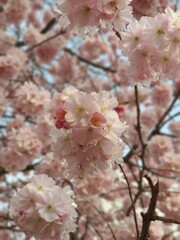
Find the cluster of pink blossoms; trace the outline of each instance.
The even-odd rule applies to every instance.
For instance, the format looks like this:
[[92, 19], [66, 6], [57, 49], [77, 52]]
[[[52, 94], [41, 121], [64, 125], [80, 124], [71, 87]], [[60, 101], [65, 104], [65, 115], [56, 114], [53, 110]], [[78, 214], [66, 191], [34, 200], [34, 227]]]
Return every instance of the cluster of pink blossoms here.
[[66, 176], [67, 166], [65, 165], [67, 165], [65, 161], [59, 161], [59, 159], [54, 158], [53, 154], [54, 153], [50, 152], [49, 153], [45, 155], [45, 161], [42, 161], [36, 168], [36, 172], [39, 174], [45, 174], [49, 176], [49, 177], [53, 177], [54, 179], [58, 179], [59, 177]]
[[122, 158], [123, 141], [121, 139], [122, 133], [126, 130], [126, 125], [120, 121], [118, 115], [114, 109], [117, 107], [118, 103], [116, 99], [110, 96], [109, 92], [103, 91], [99, 93], [93, 92], [89, 94], [75, 89], [72, 93], [72, 89], [68, 96], [66, 91], [66, 95], [62, 93], [62, 102], [55, 110], [55, 124], [57, 129], [54, 133], [54, 142], [53, 146], [54, 156], [61, 159], [66, 159], [71, 176], [71, 174], [76, 176], [83, 177], [84, 173], [89, 174], [106, 169], [114, 162], [120, 163]]
[[24, 67], [27, 60], [27, 58], [26, 54], [22, 51], [18, 49], [12, 48], [10, 48], [10, 49], [5, 56], [0, 56], [0, 80], [11, 80], [11, 79], [16, 77], [19, 71]]
[[[47, 63], [54, 60], [55, 57], [63, 46], [64, 40], [62, 36], [60, 36], [56, 38], [39, 45], [38, 47], [33, 50], [34, 56], [36, 59], [36, 61], [38, 64]], [[31, 25], [27, 28], [27, 29], [25, 33], [24, 39], [27, 45], [28, 45], [30, 49], [33, 45], [41, 43], [41, 42], [46, 40], [46, 38], [51, 37], [52, 33], [48, 33], [47, 35], [44, 35], [37, 30], [36, 28]]]
[[121, 33], [122, 41], [122, 45], [123, 53], [129, 57], [130, 65], [130, 74], [132, 77], [133, 81], [148, 81], [153, 79], [154, 81], [165, 78], [172, 79], [179, 79], [180, 73], [180, 60], [179, 56], [180, 52], [180, 11], [175, 12], [169, 7], [165, 9], [165, 13], [158, 14], [154, 17], [142, 17], [139, 22], [137, 21], [132, 22], [127, 26], [127, 31]]
[[25, 84], [21, 85], [19, 89], [17, 90], [16, 94], [16, 98], [14, 104], [14, 106], [18, 112], [23, 113], [24, 113], [28, 116], [29, 116], [33, 117], [38, 115], [38, 113], [42, 112], [43, 108], [44, 110], [44, 105], [47, 104], [50, 99], [50, 95], [49, 91], [43, 89], [39, 89], [34, 83], [30, 82], [25, 82]]
[[52, 178], [46, 175], [42, 174], [40, 175], [35, 175], [28, 184], [21, 189], [16, 196], [13, 197], [11, 203], [10, 212], [11, 216], [15, 219], [16, 224], [25, 232], [28, 238], [33, 236], [39, 240], [69, 240], [69, 232], [74, 232], [76, 228], [75, 221], [77, 214], [75, 210], [75, 205], [72, 198], [73, 194], [69, 187], [60, 188]]
[[34, 158], [39, 156], [41, 152], [42, 148], [42, 143], [38, 138], [38, 136], [32, 128], [28, 127], [20, 127], [16, 129], [14, 128], [8, 133], [9, 141], [6, 146], [1, 149], [0, 154], [0, 164], [4, 169], [8, 171], [15, 172], [20, 170], [25, 169], [26, 166], [31, 163]]
[[6, 20], [8, 23], [18, 24], [17, 25], [26, 17], [28, 13], [29, 8], [30, 10], [30, 1], [28, 0], [8, 0], [7, 4], [4, 6], [5, 10], [5, 14]]
[[128, 6], [131, 0], [92, 0], [94, 1], [86, 0], [81, 1], [73, 0], [57, 0], [57, 12], [60, 17], [59, 22], [62, 26], [67, 27], [67, 25], [69, 30], [73, 29], [78, 32], [86, 30], [91, 30], [99, 25], [103, 27], [107, 26], [110, 29], [115, 29], [116, 31], [120, 31], [124, 29], [125, 25], [131, 21], [133, 17], [132, 14], [132, 7]]

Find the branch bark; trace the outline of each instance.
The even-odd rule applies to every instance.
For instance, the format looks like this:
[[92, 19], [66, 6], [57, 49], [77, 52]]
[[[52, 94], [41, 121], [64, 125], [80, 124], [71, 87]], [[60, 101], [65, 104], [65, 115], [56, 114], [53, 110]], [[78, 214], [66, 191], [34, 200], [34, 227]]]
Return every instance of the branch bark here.
[[156, 214], [155, 213], [156, 206], [159, 192], [159, 184], [158, 180], [156, 184], [154, 184], [149, 176], [145, 175], [144, 177], [146, 178], [150, 186], [152, 195], [149, 206], [148, 211], [145, 213], [141, 213], [141, 215], [143, 219], [143, 224], [141, 234], [139, 240], [148, 240], [149, 236], [149, 230], [151, 222]]

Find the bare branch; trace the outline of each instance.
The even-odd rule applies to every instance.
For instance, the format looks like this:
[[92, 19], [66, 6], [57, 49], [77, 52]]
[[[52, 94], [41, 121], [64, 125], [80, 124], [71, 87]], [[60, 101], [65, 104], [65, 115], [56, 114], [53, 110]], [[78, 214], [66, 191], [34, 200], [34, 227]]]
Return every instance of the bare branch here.
[[121, 165], [119, 163], [118, 165], [120, 168], [122, 172], [127, 183], [129, 194], [132, 204], [132, 206], [134, 214], [134, 219], [137, 236], [137, 240], [139, 237], [139, 231], [138, 227], [137, 218], [136, 212], [133, 199], [130, 185], [127, 177]]
[[163, 217], [156, 215], [152, 218], [152, 221], [157, 221], [155, 220], [160, 221], [167, 223], [179, 224], [180, 226], [180, 220], [173, 219], [168, 217]]
[[150, 202], [148, 210], [145, 214], [143, 213], [141, 213], [143, 220], [143, 224], [141, 234], [139, 240], [144, 240], [148, 239], [149, 235], [149, 231], [150, 225], [152, 220], [155, 215], [155, 211], [158, 197], [159, 191], [159, 182], [157, 181], [158, 182], [154, 185], [150, 177], [146, 175], [144, 177], [146, 178], [148, 182], [151, 189], [152, 196]]
[[109, 68], [111, 67], [105, 67], [98, 64], [92, 62], [82, 57], [74, 52], [68, 48], [64, 48], [64, 51], [67, 52], [73, 56], [75, 56], [81, 61], [94, 67], [97, 68], [101, 69], [107, 72], [116, 73], [116, 70], [114, 69]]
[[26, 50], [26, 52], [30, 52], [36, 48], [46, 43], [51, 40], [52, 40], [61, 35], [65, 33], [65, 31], [61, 30], [61, 31], [57, 33], [50, 37], [49, 37], [42, 41], [32, 46]]
[[154, 129], [151, 133], [148, 138], [149, 141], [153, 136], [154, 135], [158, 133], [159, 133], [160, 128], [165, 124], [163, 122], [166, 117], [172, 109], [178, 99], [180, 94], [180, 90], [178, 91], [177, 91], [172, 102], [171, 103], [162, 116], [157, 123]]

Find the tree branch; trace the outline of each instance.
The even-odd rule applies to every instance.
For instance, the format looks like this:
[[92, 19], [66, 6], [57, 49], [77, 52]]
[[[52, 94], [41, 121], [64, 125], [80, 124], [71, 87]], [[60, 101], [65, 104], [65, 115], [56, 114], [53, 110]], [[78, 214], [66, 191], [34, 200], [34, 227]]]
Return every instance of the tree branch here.
[[159, 133], [160, 128], [165, 124], [163, 122], [164, 120], [168, 114], [172, 109], [176, 102], [179, 97], [180, 93], [180, 90], [178, 90], [174, 97], [173, 101], [171, 103], [162, 116], [157, 123], [154, 129], [149, 136], [148, 139], [149, 141], [152, 137], [152, 136], [158, 133]]
[[26, 50], [26, 52], [30, 52], [36, 48], [44, 44], [49, 41], [54, 39], [59, 36], [65, 33], [64, 29], [63, 31], [62, 29], [61, 31], [57, 33], [50, 37], [49, 37], [42, 41], [32, 46]]
[[158, 182], [154, 185], [150, 177], [146, 175], [144, 176], [148, 182], [150, 186], [152, 195], [149, 206], [148, 211], [144, 214], [145, 213], [141, 213], [141, 215], [143, 219], [143, 224], [141, 234], [139, 240], [144, 240], [148, 239], [149, 235], [149, 231], [150, 225], [152, 220], [155, 215], [155, 211], [158, 197], [159, 191], [159, 182], [157, 181]]
[[135, 127], [138, 134], [141, 145], [141, 153], [140, 157], [142, 161], [143, 167], [145, 166], [144, 158], [146, 146], [147, 146], [144, 142], [143, 140], [141, 128], [140, 117], [141, 112], [140, 109], [139, 103], [138, 88], [136, 84], [135, 89], [135, 99], [136, 103], [137, 115], [137, 122]]
[[139, 231], [138, 227], [137, 218], [136, 212], [133, 199], [131, 190], [129, 182], [127, 177], [121, 165], [119, 163], [118, 165], [120, 168], [122, 172], [127, 183], [129, 194], [131, 201], [134, 215], [134, 219], [137, 236], [137, 239], [139, 239]]
[[163, 217], [156, 215], [152, 218], [152, 221], [157, 221], [155, 220], [160, 221], [167, 223], [179, 224], [180, 226], [180, 220], [170, 219], [172, 218], [167, 217]]
[[105, 67], [98, 64], [92, 62], [82, 57], [74, 52], [70, 49], [68, 48], [64, 48], [64, 51], [67, 52], [73, 56], [76, 56], [78, 59], [79, 60], [96, 68], [98, 68], [107, 72], [116, 73], [116, 70], [114, 69], [109, 68], [111, 67]]

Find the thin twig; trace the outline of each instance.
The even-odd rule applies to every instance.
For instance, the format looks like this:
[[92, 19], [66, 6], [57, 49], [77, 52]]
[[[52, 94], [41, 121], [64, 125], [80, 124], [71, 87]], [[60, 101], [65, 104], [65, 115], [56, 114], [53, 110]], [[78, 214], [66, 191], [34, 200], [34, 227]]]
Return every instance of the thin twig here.
[[152, 218], [152, 221], [157, 221], [155, 220], [160, 221], [167, 223], [179, 224], [180, 226], [180, 220], [173, 219], [168, 217], [163, 217], [156, 215]]
[[72, 50], [68, 48], [64, 48], [64, 51], [67, 52], [73, 56], [75, 56], [81, 61], [92, 66], [96, 68], [98, 68], [107, 72], [116, 73], [116, 70], [109, 67], [105, 67], [103, 66], [90, 61], [82, 57], [76, 53], [72, 51]]
[[102, 214], [97, 207], [90, 202], [85, 200], [85, 202], [89, 204], [96, 210], [103, 220], [107, 225], [112, 235], [114, 240], [116, 240], [115, 234], [114, 233], [109, 223], [107, 222]]
[[139, 231], [138, 227], [137, 218], [136, 212], [133, 199], [130, 185], [127, 177], [121, 165], [119, 163], [118, 165], [120, 168], [122, 172], [127, 183], [129, 194], [132, 204], [133, 209], [134, 217], [135, 226], [137, 235], [137, 239], [139, 239]]
[[153, 136], [154, 135], [158, 133], [159, 133], [160, 128], [165, 124], [163, 122], [164, 120], [168, 114], [172, 109], [176, 102], [179, 97], [180, 93], [180, 91], [176, 91], [178, 92], [176, 93], [173, 100], [169, 106], [159, 120], [155, 126], [154, 130], [152, 131], [148, 138], [149, 141]]
[[138, 90], [137, 84], [134, 88], [135, 92], [135, 98], [137, 113], [137, 122], [135, 128], [136, 126], [136, 130], [138, 134], [141, 145], [141, 153], [140, 157], [142, 161], [143, 167], [145, 166], [144, 158], [146, 146], [147, 146], [144, 142], [143, 140], [141, 128], [140, 116], [141, 114], [139, 101]]
[[175, 114], [171, 116], [161, 124], [161, 128], [171, 120], [180, 115], [180, 112], [179, 112], [175, 113]]
[[61, 31], [57, 33], [52, 36], [51, 36], [36, 44], [27, 49], [26, 52], [30, 52], [36, 48], [46, 43], [51, 40], [52, 40], [61, 35], [65, 33], [65, 31], [61, 30]]

